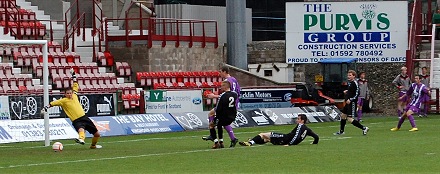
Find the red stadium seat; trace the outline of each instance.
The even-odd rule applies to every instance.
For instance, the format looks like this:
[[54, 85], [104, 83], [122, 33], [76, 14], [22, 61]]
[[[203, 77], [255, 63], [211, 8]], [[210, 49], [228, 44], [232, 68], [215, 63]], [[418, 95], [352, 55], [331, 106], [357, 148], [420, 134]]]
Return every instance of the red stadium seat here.
[[131, 66], [126, 62], [122, 62], [122, 66], [124, 67], [125, 73], [124, 72], [125, 76], [131, 76]]

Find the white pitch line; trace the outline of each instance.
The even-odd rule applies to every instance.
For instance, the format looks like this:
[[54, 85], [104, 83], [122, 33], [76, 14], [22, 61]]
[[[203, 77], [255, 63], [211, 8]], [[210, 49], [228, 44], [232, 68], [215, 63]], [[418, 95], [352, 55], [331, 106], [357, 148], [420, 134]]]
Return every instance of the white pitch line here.
[[[199, 138], [202, 136], [178, 136], [180, 137], [175, 137], [157, 138], [148, 138], [142, 139], [124, 140], [119, 141], [103, 142], [99, 142], [102, 144], [107, 144], [122, 143], [133, 142], [146, 141], [161, 140], [180, 139], [195, 138]], [[4, 147], [8, 147], [7, 151], [8, 150], [15, 149], [28, 149], [43, 148], [47, 148], [44, 146], [40, 146], [24, 147], [6, 146], [2, 146]], [[233, 133], [237, 135], [244, 134], [250, 134], [261, 133], [261, 131], [253, 131], [251, 132], [241, 132]], [[77, 143], [74, 143], [70, 144], [62, 144], [65, 146], [71, 146], [78, 145]], [[269, 130], [266, 132], [274, 132], [279, 131], [281, 130]], [[1, 145], [0, 147], [2, 147]]]
[[[177, 139], [193, 138], [196, 137], [196, 138], [201, 136], [180, 136], [178, 137], [158, 138], [153, 138], [139, 139], [129, 140], [119, 141], [105, 142], [101, 142], [99, 143], [106, 144], [118, 143], [131, 142], [147, 141], [158, 140]], [[5, 147], [9, 148], [4, 150], [19, 149], [26, 149], [43, 148], [47, 148], [44, 146], [39, 146], [25, 147], [5, 146], [1, 146], [1, 147]], [[255, 131], [251, 132], [235, 132], [233, 133], [239, 135], [241, 134], [260, 133], [262, 132], [260, 131]], [[333, 125], [329, 126], [321, 126], [311, 127], [314, 129], [326, 128], [331, 127], [340, 127], [338, 126]], [[378, 124], [391, 123], [391, 120], [390, 122], [386, 122], [368, 123], [369, 124]], [[62, 144], [65, 146], [69, 146], [78, 145], [75, 143], [71, 143], [73, 144]], [[280, 131], [282, 130], [268, 130], [264, 132], [273, 132]], [[335, 121], [336, 123], [339, 121]], [[2, 150], [1, 148], [0, 151]]]
[[[94, 161], [100, 161], [111, 160], [122, 159], [137, 158], [155, 156], [173, 155], [180, 154], [185, 154], [203, 152], [213, 151], [224, 150], [232, 150], [238, 148], [250, 148], [248, 147], [236, 147], [234, 148], [213, 149], [206, 149], [187, 151], [178, 152], [158, 153], [151, 154], [135, 155], [128, 156], [110, 157], [102, 158], [86, 159], [80, 160], [62, 161], [54, 162], [42, 163], [24, 164], [20, 165], [0, 166], [0, 169], [14, 168], [25, 167], [41, 166], [46, 165], [64, 164], [71, 163], [87, 162]], [[353, 137], [323, 137], [323, 138], [319, 140], [335, 140], [348, 139]], [[256, 146], [251, 146], [251, 148], [261, 147], [266, 145], [254, 145]]]
[[[169, 155], [184, 154], [202, 152], [214, 151], [223, 150], [231, 150], [235, 148], [224, 148], [222, 149], [210, 149], [196, 150], [188, 151], [176, 152], [160, 153], [148, 154], [129, 156], [109, 157], [103, 158], [85, 159], [81, 160], [61, 161], [56, 162], [40, 163], [26, 164], [20, 165], [0, 166], [0, 169], [14, 168], [25, 167], [39, 166], [48, 165], [62, 164], [71, 163], [87, 162], [94, 161], [99, 161], [112, 160], [121, 159], [138, 158], [142, 157], [159, 156]], [[252, 148], [264, 146], [262, 145], [259, 145], [255, 146], [251, 146]], [[250, 148], [248, 147], [236, 147], [239, 148]]]

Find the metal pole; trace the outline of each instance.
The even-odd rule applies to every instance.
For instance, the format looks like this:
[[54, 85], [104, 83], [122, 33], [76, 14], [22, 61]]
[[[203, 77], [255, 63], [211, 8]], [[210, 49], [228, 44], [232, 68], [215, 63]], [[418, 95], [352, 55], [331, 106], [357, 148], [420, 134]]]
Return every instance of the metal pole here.
[[429, 76], [430, 74], [429, 81], [429, 88], [432, 88], [433, 84], [432, 86], [432, 78], [434, 74], [433, 73], [434, 58], [435, 54], [434, 56], [435, 50], [435, 40], [436, 28], [436, 24], [432, 24], [432, 31], [431, 35], [432, 33], [431, 40], [431, 53], [430, 68], [430, 72]]
[[[43, 97], [44, 101], [44, 106], [50, 105], [49, 104], [49, 99], [48, 78], [49, 74], [48, 65], [48, 49], [47, 40], [44, 41], [46, 42], [43, 46], [43, 87], [44, 93]], [[45, 146], [49, 146], [50, 145], [49, 130], [49, 116], [47, 112], [44, 116], [44, 120], [45, 130], [44, 129], [45, 135]]]
[[247, 56], [247, 50], [246, 27], [245, 14], [246, 4], [246, 0], [226, 0], [227, 30], [227, 63], [233, 66], [246, 70], [248, 69]]

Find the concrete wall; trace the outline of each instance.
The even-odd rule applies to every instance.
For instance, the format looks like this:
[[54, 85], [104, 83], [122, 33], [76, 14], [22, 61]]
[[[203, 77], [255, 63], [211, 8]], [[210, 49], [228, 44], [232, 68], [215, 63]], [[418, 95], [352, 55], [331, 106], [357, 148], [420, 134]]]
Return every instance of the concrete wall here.
[[[195, 5], [179, 4], [169, 4], [165, 5], [155, 5], [157, 17], [162, 18], [192, 19], [207, 20], [213, 20], [217, 21], [217, 25], [219, 41], [219, 45], [223, 45], [227, 41], [227, 37], [226, 32], [227, 31], [226, 24], [226, 7], [210, 6]], [[248, 34], [246, 37], [247, 43], [252, 43], [252, 9], [247, 8], [245, 12], [246, 24], [246, 33]], [[214, 30], [214, 26], [207, 26], [208, 30], [207, 29], [207, 34], [211, 35]], [[196, 33], [201, 33], [201, 31], [195, 30]]]
[[225, 62], [225, 58], [223, 56], [223, 47], [216, 48], [210, 47], [201, 48], [193, 47], [194, 48], [182, 47], [176, 48], [173, 46], [167, 46], [163, 48], [158, 45], [149, 49], [145, 46], [134, 46], [129, 48], [123, 47], [111, 47], [110, 50], [114, 56], [116, 61], [124, 61], [130, 64], [134, 72], [148, 71], [152, 72], [161, 71], [209, 71], [218, 70], [218, 67]]
[[34, 6], [37, 6], [38, 4], [38, 8], [41, 10], [44, 10], [45, 14], [50, 15], [52, 20], [64, 20], [63, 5], [63, 1], [61, 0], [25, 0], [32, 3], [31, 4]]

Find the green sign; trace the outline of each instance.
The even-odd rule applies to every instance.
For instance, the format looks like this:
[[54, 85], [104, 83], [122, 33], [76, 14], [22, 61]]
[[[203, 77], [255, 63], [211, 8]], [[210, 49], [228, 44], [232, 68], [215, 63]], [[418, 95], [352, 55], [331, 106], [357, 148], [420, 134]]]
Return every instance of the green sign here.
[[150, 92], [149, 101], [152, 102], [163, 102], [163, 91], [161, 90], [151, 90]]

